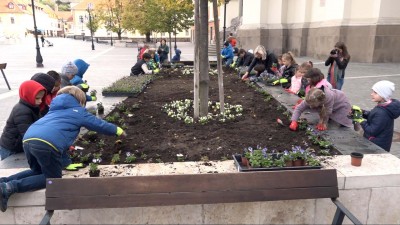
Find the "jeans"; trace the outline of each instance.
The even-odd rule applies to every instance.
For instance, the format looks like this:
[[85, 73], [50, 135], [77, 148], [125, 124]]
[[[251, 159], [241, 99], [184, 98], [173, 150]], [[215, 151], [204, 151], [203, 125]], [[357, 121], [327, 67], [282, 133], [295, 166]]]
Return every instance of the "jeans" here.
[[233, 58], [226, 58], [225, 60], [225, 64], [228, 68], [233, 62]]
[[17, 152], [14, 152], [0, 146], [0, 161], [5, 159], [10, 156], [16, 153]]
[[339, 78], [336, 85], [336, 89], [341, 90], [344, 82], [344, 78]]
[[62, 178], [62, 158], [61, 153], [57, 152], [50, 146], [43, 142], [39, 141], [29, 141], [24, 143], [24, 149], [28, 162], [30, 166], [30, 170], [26, 170], [8, 177], [7, 181], [11, 183], [13, 189], [13, 193], [19, 193], [41, 189], [46, 188], [46, 178]]

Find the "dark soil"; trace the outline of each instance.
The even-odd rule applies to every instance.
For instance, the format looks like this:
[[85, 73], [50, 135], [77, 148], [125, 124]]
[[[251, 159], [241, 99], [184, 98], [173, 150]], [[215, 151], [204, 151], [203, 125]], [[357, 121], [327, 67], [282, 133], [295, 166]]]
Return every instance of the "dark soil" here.
[[[310, 147], [314, 149], [318, 155], [319, 147], [310, 143], [305, 131], [294, 132], [289, 130], [288, 126], [290, 122], [287, 116], [282, 114], [285, 110], [275, 99], [265, 100], [263, 95], [239, 79], [232, 73], [226, 72], [224, 76], [225, 102], [232, 104], [241, 104], [243, 108], [243, 116], [234, 121], [225, 123], [217, 122], [211, 122], [205, 125], [195, 124], [187, 125], [182, 121], [176, 121], [161, 110], [163, 105], [174, 100], [193, 99], [193, 76], [181, 75], [181, 71], [172, 71], [158, 79], [154, 80], [142, 94], [135, 98], [129, 98], [122, 102], [132, 114], [130, 118], [117, 107], [109, 115], [118, 111], [127, 127], [125, 131], [129, 135], [120, 142], [116, 142], [118, 138], [98, 134], [90, 136], [85, 135], [75, 144], [85, 148], [81, 154], [85, 155], [89, 153], [101, 153], [102, 164], [110, 164], [113, 154], [120, 153], [120, 163], [124, 163], [128, 151], [137, 157], [136, 162], [175, 162], [179, 153], [183, 154], [185, 161], [232, 159], [232, 154], [243, 153], [243, 148], [250, 146], [254, 148], [258, 145], [276, 151], [290, 150], [294, 146]], [[218, 101], [218, 89], [217, 76], [210, 76], [210, 101]], [[279, 125], [276, 121], [279, 117], [286, 126]], [[98, 146], [100, 141], [104, 140], [105, 146]], [[334, 150], [333, 150], [333, 154], [341, 154]]]

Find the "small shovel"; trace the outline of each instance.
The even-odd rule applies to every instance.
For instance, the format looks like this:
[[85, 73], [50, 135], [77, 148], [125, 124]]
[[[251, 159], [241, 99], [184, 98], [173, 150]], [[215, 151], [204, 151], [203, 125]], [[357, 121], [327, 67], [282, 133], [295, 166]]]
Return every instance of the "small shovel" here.
[[277, 120], [276, 120], [278, 124], [283, 125], [281, 126], [285, 126], [281, 119], [277, 118]]

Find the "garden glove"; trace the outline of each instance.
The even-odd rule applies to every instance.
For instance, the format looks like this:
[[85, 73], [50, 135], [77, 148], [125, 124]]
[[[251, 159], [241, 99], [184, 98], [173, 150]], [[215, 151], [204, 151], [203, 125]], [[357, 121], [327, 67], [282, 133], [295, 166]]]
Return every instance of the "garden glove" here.
[[288, 80], [286, 78], [282, 78], [273, 82], [271, 83], [274, 85], [288, 83]]
[[92, 90], [90, 93], [90, 96], [96, 96], [97, 95], [97, 91], [96, 90]]
[[327, 126], [326, 125], [322, 123], [318, 123], [316, 127], [318, 129], [316, 130], [323, 131], [327, 130]]
[[89, 85], [86, 83], [82, 83], [76, 86], [79, 88], [86, 93], [86, 91], [87, 93], [89, 89]]
[[81, 168], [85, 168], [84, 167], [83, 163], [74, 163], [76, 164], [71, 164], [66, 167], [65, 166], [65, 170], [70, 171], [78, 171], [80, 167]]
[[227, 58], [223, 55], [221, 55], [221, 58], [224, 58], [222, 59]]
[[236, 62], [235, 62], [231, 64], [230, 67], [233, 68], [236, 66]]
[[92, 101], [96, 101], [97, 99], [97, 97], [95, 96], [90, 96], [91, 100]]
[[289, 127], [291, 129], [289, 130], [296, 131], [298, 127], [298, 125], [297, 121], [292, 121]]
[[126, 132], [122, 129], [123, 128], [117, 127], [117, 130], [116, 135], [119, 136], [126, 137], [127, 136]]
[[352, 120], [356, 123], [361, 123], [367, 120], [365, 119], [361, 117], [362, 118], [355, 118]]
[[154, 69], [153, 72], [154, 74], [158, 74], [160, 70], [158, 69]]

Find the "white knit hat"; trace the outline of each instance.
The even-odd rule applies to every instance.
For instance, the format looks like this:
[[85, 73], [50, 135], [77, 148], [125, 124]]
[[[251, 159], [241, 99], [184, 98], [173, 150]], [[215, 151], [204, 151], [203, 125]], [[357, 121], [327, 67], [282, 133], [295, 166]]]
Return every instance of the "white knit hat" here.
[[72, 62], [71, 61], [63, 65], [61, 72], [64, 75], [76, 75], [78, 73], [78, 69], [76, 65]]
[[395, 84], [389, 81], [385, 80], [375, 83], [372, 87], [372, 89], [380, 96], [386, 101], [388, 101], [390, 100], [392, 95], [395, 90]]

